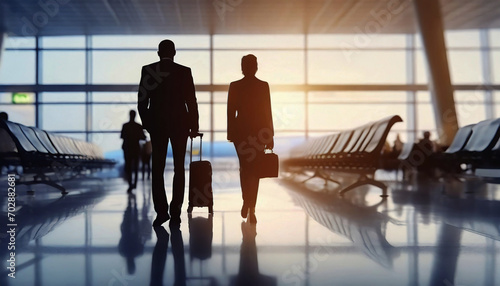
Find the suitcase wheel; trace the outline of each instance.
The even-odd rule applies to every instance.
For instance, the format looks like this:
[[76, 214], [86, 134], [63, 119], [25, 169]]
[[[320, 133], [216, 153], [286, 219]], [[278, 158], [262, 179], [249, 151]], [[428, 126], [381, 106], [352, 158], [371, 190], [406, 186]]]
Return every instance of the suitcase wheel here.
[[212, 214], [213, 214], [213, 208], [214, 207], [210, 206], [208, 208], [209, 213]]

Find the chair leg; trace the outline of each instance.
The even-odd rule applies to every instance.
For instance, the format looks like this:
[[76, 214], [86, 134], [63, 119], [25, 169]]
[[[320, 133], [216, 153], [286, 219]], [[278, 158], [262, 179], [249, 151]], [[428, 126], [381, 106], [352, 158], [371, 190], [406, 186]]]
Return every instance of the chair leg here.
[[[304, 180], [300, 183], [305, 183], [310, 180], [317, 177], [321, 177], [321, 175], [319, 171], [317, 170], [315, 170], [314, 174], [305, 180]], [[304, 173], [303, 171], [302, 173], [306, 175], [305, 171]]]
[[338, 181], [333, 179], [328, 175], [324, 174], [324, 172], [319, 171], [321, 170], [316, 170], [314, 174], [310, 177], [300, 183], [305, 183], [310, 180], [314, 178], [318, 177], [324, 180], [325, 180], [325, 186], [329, 180], [330, 181], [339, 185], [342, 184]]
[[341, 182], [336, 180], [332, 178], [327, 174], [326, 174], [323, 172], [318, 171], [318, 176], [323, 179], [325, 180], [325, 185], [326, 185], [328, 181], [335, 183], [339, 185], [341, 185]]
[[40, 184], [44, 184], [55, 188], [61, 191], [61, 194], [64, 195], [68, 194], [68, 193], [65, 188], [61, 185], [52, 181], [49, 181], [46, 180], [42, 181], [35, 181], [21, 182], [17, 184], [31, 185]]
[[347, 192], [351, 190], [360, 186], [367, 185], [372, 185], [377, 187], [381, 189], [382, 193], [381, 197], [388, 197], [387, 192], [387, 186], [383, 183], [367, 177], [363, 175], [359, 180], [348, 186], [344, 188], [339, 192], [339, 196], [342, 196]]

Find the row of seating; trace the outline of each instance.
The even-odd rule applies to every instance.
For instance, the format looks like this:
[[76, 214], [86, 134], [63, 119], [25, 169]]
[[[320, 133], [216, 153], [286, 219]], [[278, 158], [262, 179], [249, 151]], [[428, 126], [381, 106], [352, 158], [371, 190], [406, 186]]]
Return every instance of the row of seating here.
[[[437, 168], [447, 173], [455, 173], [467, 170], [475, 171], [477, 169], [500, 169], [500, 135], [500, 118], [481, 121], [476, 124], [471, 124], [460, 128], [457, 132], [451, 145], [443, 152], [434, 153], [430, 150], [426, 150], [414, 144], [406, 144], [398, 158], [400, 161], [400, 170], [414, 169], [425, 170], [431, 168]], [[465, 169], [461, 166], [466, 165]]]
[[[445, 161], [454, 162], [461, 164], [467, 164], [473, 170], [480, 168], [500, 168], [500, 163], [498, 160], [500, 153], [500, 118], [481, 121], [476, 124], [464, 126], [458, 130], [451, 145], [443, 154]], [[438, 153], [438, 158], [440, 157]]]
[[328, 171], [338, 171], [352, 173], [359, 175], [358, 180], [353, 184], [341, 189], [339, 193], [341, 195], [350, 190], [361, 185], [370, 184], [380, 187], [383, 191], [383, 196], [386, 196], [386, 185], [373, 179], [375, 171], [380, 168], [380, 158], [388, 133], [394, 124], [402, 121], [400, 116], [394, 115], [364, 125], [353, 129], [330, 135], [312, 139], [293, 149], [290, 154], [290, 157], [282, 162], [282, 166], [285, 171], [294, 173], [295, 172], [303, 173], [308, 170], [314, 170], [314, 175], [310, 178], [318, 177], [341, 184], [340, 182], [332, 178]]
[[51, 181], [47, 175], [49, 173], [56, 173], [59, 179], [68, 174], [77, 175], [87, 172], [113, 166], [115, 162], [111, 160], [105, 159], [101, 149], [98, 145], [68, 137], [45, 131], [35, 127], [30, 127], [14, 122], [0, 120], [0, 168], [12, 169], [16, 170], [21, 166], [23, 178], [27, 178], [27, 174], [34, 174], [35, 183], [46, 183], [54, 186], [62, 190], [63, 188]]

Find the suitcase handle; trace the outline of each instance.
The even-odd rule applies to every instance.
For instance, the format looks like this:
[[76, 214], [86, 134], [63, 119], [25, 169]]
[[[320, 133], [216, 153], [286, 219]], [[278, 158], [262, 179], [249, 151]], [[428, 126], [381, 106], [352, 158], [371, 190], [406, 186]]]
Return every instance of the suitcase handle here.
[[[196, 135], [200, 136], [200, 162], [202, 159], [202, 143], [203, 133], [199, 133]], [[190, 156], [190, 163], [192, 162], [193, 146], [193, 137], [191, 137], [191, 141]]]

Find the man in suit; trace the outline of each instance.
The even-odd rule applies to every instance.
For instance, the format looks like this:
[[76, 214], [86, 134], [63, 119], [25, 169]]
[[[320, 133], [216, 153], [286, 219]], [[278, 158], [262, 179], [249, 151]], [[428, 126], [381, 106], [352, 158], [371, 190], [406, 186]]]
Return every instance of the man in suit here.
[[[195, 137], [199, 130], [199, 117], [194, 85], [190, 68], [178, 64], [173, 61], [176, 52], [174, 43], [169, 40], [163, 40], [158, 46], [158, 54], [160, 61], [144, 66], [142, 70], [138, 96], [138, 108], [144, 127], [151, 134], [152, 152], [152, 189], [154, 208], [158, 215], [152, 225], [159, 226], [171, 218], [171, 223], [179, 224], [182, 204], [184, 199], [185, 179], [184, 161], [188, 136]], [[172, 148], [174, 165], [174, 173], [172, 193], [172, 199], [170, 205], [170, 213], [164, 186], [164, 170], [168, 144], [170, 140]]]
[[124, 153], [125, 167], [125, 176], [128, 181], [129, 185], [128, 191], [130, 192], [136, 187], [137, 183], [138, 169], [139, 163], [140, 145], [139, 141], [146, 139], [143, 128], [139, 123], [135, 122], [136, 113], [133, 109], [129, 111], [130, 118], [129, 122], [125, 123], [122, 128], [121, 133], [121, 138], [123, 139], [123, 143], [122, 148]]

